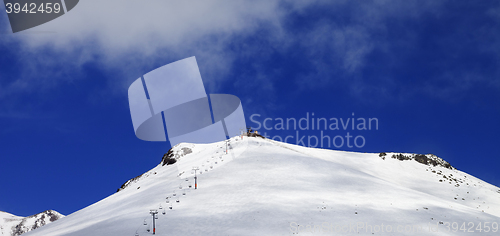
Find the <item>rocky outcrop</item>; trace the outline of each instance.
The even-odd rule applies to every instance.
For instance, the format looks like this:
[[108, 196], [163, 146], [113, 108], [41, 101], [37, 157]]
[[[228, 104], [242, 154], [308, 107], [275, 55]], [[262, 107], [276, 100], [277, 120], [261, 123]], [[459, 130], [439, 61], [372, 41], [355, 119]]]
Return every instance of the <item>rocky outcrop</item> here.
[[[413, 160], [425, 165], [434, 166], [440, 166], [444, 167], [448, 169], [455, 169], [451, 164], [435, 155], [431, 154], [423, 155], [425, 154], [409, 154], [395, 153], [391, 155], [391, 158], [396, 159], [402, 161], [409, 160]], [[386, 153], [383, 152], [379, 154], [379, 158], [380, 157], [385, 160]]]
[[[170, 149], [167, 153], [164, 154], [160, 163], [162, 166], [169, 165], [176, 163], [179, 158], [185, 155], [192, 153], [192, 149], [188, 147], [183, 147], [178, 144]], [[124, 183], [121, 187], [117, 189], [117, 192], [121, 191], [127, 187], [131, 184], [136, 182], [143, 178], [147, 177], [151, 174], [157, 174], [155, 173], [151, 173], [147, 172], [129, 180]]]

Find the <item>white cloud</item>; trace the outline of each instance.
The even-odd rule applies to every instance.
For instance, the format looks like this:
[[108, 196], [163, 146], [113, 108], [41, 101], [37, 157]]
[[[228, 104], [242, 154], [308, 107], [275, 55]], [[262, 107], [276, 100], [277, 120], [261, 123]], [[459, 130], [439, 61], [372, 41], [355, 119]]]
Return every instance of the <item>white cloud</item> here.
[[[306, 1], [282, 0], [236, 1], [219, 0], [203, 1], [159, 1], [83, 0], [70, 12], [58, 19], [2, 40], [4, 44], [20, 43], [21, 52], [33, 54], [37, 59], [26, 63], [60, 63], [61, 58], [67, 60], [66, 66], [75, 70], [88, 61], [97, 61], [111, 67], [127, 65], [125, 70], [132, 71], [147, 67], [157, 59], [165, 60], [163, 64], [194, 55], [198, 56], [203, 72], [213, 77], [208, 84], [214, 90], [217, 86], [217, 80], [224, 78], [224, 74], [231, 69], [231, 64], [236, 57], [242, 57], [226, 47], [236, 39], [258, 34], [259, 30], [266, 29], [268, 39], [281, 53], [292, 49], [288, 46], [298, 41], [311, 52], [307, 55], [313, 60], [318, 60], [318, 71], [333, 65], [324, 65], [319, 54], [331, 52], [334, 62], [339, 61], [344, 70], [351, 72], [363, 67], [366, 55], [374, 48], [371, 36], [374, 30], [383, 29], [382, 20], [389, 16], [416, 15], [427, 4], [418, 4], [414, 2], [402, 3], [395, 1], [376, 1], [372, 3], [345, 1]], [[332, 14], [346, 14], [345, 10], [351, 10], [349, 18], [352, 22], [346, 25], [337, 25], [330, 22], [320, 22], [303, 36], [294, 35], [282, 26], [290, 14], [303, 14], [309, 17], [307, 8], [318, 4], [327, 9], [331, 9]], [[52, 59], [44, 55], [44, 49], [57, 53]], [[34, 72], [29, 72], [29, 67], [21, 77], [31, 79]], [[35, 33], [53, 31], [57, 33]], [[124, 84], [130, 83], [128, 79]]]
[[227, 34], [244, 31], [250, 31], [257, 26], [261, 20], [270, 21], [278, 17], [277, 1], [136, 1], [126, 1], [118, 0], [96, 1], [88, 0], [82, 1], [70, 12], [59, 19], [50, 22], [33, 29], [30, 31], [55, 31], [59, 34], [53, 35], [47, 34], [46, 37], [25, 38], [24, 42], [34, 47], [43, 44], [50, 44], [60, 48], [72, 48], [73, 44], [95, 42], [108, 53], [134, 50], [138, 52], [154, 54], [158, 48], [169, 46], [181, 47], [197, 42], [200, 38], [219, 33]]
[[[202, 70], [212, 79], [207, 82], [209, 87], [216, 88], [216, 81], [221, 79], [230, 68], [235, 55], [225, 47], [235, 38], [250, 35], [263, 26], [267, 27], [280, 28], [280, 22], [286, 11], [280, 5], [284, 1], [272, 0], [248, 1], [227, 1], [223, 0], [201, 1], [131, 1], [114, 0], [100, 1], [85, 0], [80, 2], [74, 9], [56, 20], [14, 35], [5, 35], [0, 41], [6, 47], [18, 51], [20, 56], [27, 56], [22, 73], [18, 78], [11, 79], [8, 84], [3, 86], [13, 93], [26, 89], [39, 87], [42, 79], [44, 87], [52, 84], [51, 79], [35, 75], [38, 73], [59, 75], [67, 69], [73, 72], [86, 63], [91, 62], [101, 63], [111, 68], [119, 68], [129, 72], [137, 72], [155, 65], [156, 58], [164, 61], [157, 66], [191, 56], [196, 55]], [[135, 78], [120, 78], [124, 86]], [[72, 79], [63, 76], [62, 80]]]
[[[398, 87], [397, 78], [384, 78], [378, 88], [365, 81], [371, 78], [358, 74], [368, 63], [367, 56], [376, 49], [391, 55], [398, 55], [391, 48], [385, 37], [391, 29], [391, 23], [410, 19], [416, 21], [429, 15], [440, 16], [442, 1], [391, 1], [387, 0], [365, 1], [328, 1], [284, 0], [230, 1], [226, 0], [194, 1], [163, 1], [83, 0], [68, 14], [48, 23], [24, 32], [0, 38], [0, 44], [17, 51], [25, 66], [17, 77], [0, 82], [0, 97], [21, 92], [53, 87], [61, 83], [70, 83], [81, 76], [81, 71], [87, 63], [97, 63], [114, 75], [107, 83], [106, 94], [123, 92], [137, 76], [170, 62], [196, 55], [208, 92], [217, 92], [222, 81], [226, 82], [235, 60], [262, 57], [262, 61], [248, 67], [260, 68], [270, 61], [267, 57], [273, 53], [292, 54], [298, 47], [304, 58], [311, 63], [311, 70], [295, 77], [299, 88], [307, 89], [342, 84], [355, 95], [388, 91], [388, 86]], [[276, 68], [273, 75], [265, 75], [258, 70], [255, 75], [246, 74], [230, 79], [251, 80], [255, 81], [236, 81], [231, 84], [251, 86], [263, 86], [266, 91], [271, 91], [276, 87], [272, 78], [284, 68]], [[309, 28], [298, 30], [290, 26], [291, 16], [298, 16], [313, 22]], [[331, 12], [331, 16], [339, 16], [334, 20], [311, 15], [311, 9]], [[255, 38], [266, 41], [265, 45], [247, 43], [247, 38]], [[414, 46], [411, 41], [397, 42], [408, 47]], [[40, 33], [54, 30], [56, 33]], [[498, 15], [496, 10], [491, 15]], [[404, 32], [411, 35], [413, 31]]]

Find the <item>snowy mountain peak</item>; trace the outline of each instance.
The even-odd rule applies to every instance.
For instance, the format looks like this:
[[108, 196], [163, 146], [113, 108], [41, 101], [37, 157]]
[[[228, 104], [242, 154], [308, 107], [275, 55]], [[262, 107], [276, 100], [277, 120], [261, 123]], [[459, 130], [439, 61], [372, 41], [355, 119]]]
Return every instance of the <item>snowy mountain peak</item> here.
[[359, 153], [310, 148], [254, 137], [234, 137], [229, 140], [210, 144], [178, 144], [166, 155], [170, 159], [175, 159], [175, 163], [163, 165], [164, 161], [140, 176], [128, 181], [122, 190], [98, 202], [47, 226], [25, 234], [45, 236], [69, 235], [73, 236], [96, 235], [153, 235], [151, 210], [159, 212], [155, 217], [156, 235], [312, 235], [353, 234], [368, 235], [379, 234], [381, 226], [388, 235], [457, 235], [456, 231], [445, 231], [453, 223], [468, 225], [488, 222], [489, 232], [483, 231], [480, 235], [498, 235], [500, 220], [500, 189], [455, 168], [433, 155], [426, 155], [390, 153], [385, 156], [397, 158], [381, 158], [380, 153]]
[[6, 212], [0, 211], [0, 232], [2, 236], [17, 236], [36, 229], [55, 221], [65, 216], [53, 210], [48, 210], [31, 216], [25, 217], [20, 217]]

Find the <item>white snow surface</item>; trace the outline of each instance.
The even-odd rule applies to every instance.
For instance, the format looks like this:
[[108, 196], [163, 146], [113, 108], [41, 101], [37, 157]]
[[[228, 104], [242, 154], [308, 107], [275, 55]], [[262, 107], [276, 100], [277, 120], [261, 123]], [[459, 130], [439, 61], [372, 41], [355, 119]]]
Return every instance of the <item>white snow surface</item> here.
[[[193, 144], [181, 143], [173, 148], [178, 154], [182, 148], [189, 148], [193, 152], [177, 156], [177, 163], [163, 166], [159, 165], [132, 181], [122, 190], [94, 204], [43, 227], [24, 234], [28, 236], [69, 235], [81, 236], [96, 235], [152, 235], [152, 217], [149, 210], [157, 210], [156, 235], [371, 235], [469, 235], [473, 234], [488, 235], [499, 235], [498, 226], [500, 222], [500, 189], [459, 170], [421, 164], [413, 160], [400, 161], [391, 157], [389, 152], [384, 160], [376, 153], [359, 153], [309, 148], [258, 138], [234, 137], [229, 140], [231, 148], [227, 155], [225, 142], [206, 144]], [[198, 189], [194, 189], [192, 166], [198, 166]]]

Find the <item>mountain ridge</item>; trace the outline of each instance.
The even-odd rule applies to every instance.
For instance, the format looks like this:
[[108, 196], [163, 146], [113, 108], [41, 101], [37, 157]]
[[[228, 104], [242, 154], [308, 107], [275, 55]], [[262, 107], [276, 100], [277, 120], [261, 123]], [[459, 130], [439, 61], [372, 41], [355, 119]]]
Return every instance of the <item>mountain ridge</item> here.
[[[191, 152], [178, 157], [176, 163], [169, 165], [159, 164], [128, 184], [126, 188], [98, 202], [43, 228], [30, 232], [25, 235], [149, 235], [152, 231], [150, 209], [159, 211], [156, 235], [291, 235], [304, 232], [334, 233], [337, 226], [347, 226], [362, 222], [364, 226], [351, 233], [372, 235], [373, 231], [370, 227], [383, 225], [393, 227], [410, 225], [422, 230], [418, 232], [392, 232], [398, 235], [435, 235], [429, 230], [435, 226], [443, 230], [447, 223], [479, 222], [500, 223], [500, 189], [459, 170], [438, 165], [425, 165], [415, 160], [411, 161], [394, 158], [381, 158], [379, 153], [359, 153], [309, 148], [259, 138], [233, 137], [229, 141], [227, 154], [225, 142], [206, 144], [191, 144], [183, 143], [175, 146], [173, 152], [180, 153], [183, 148], [189, 148]], [[198, 189], [194, 190], [194, 174], [191, 170], [193, 166], [198, 166]], [[455, 235], [458, 233], [439, 231], [444, 235]], [[485, 235], [496, 235], [490, 231]]]

